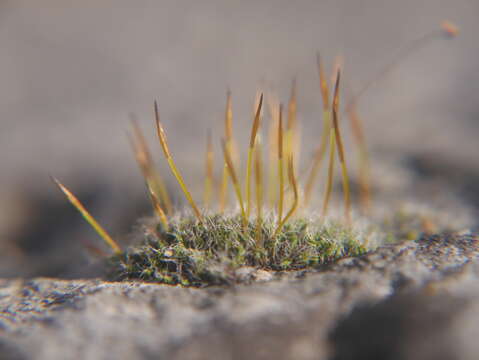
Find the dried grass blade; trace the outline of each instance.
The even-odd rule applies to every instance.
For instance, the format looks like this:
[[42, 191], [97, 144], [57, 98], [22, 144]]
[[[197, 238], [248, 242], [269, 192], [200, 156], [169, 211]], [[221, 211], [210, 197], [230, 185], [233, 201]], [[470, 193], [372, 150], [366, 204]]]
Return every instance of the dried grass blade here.
[[256, 142], [255, 149], [255, 175], [256, 197], [257, 214], [256, 229], [256, 243], [259, 247], [262, 243], [262, 218], [263, 196], [263, 168], [262, 149], [259, 137]]
[[326, 79], [321, 59], [319, 53], [317, 55], [317, 64], [319, 76], [321, 93], [323, 104], [323, 129], [320, 141], [316, 151], [310, 173], [307, 180], [305, 188], [304, 205], [307, 206], [311, 199], [311, 193], [324, 157], [327, 151], [327, 146], [331, 128], [331, 124], [329, 104], [329, 94], [328, 83]]
[[61, 183], [56, 178], [52, 177], [52, 179], [60, 189], [66, 196], [72, 205], [76, 208], [95, 231], [108, 245], [115, 253], [121, 253], [122, 251], [120, 247], [117, 242], [112, 239], [112, 238], [106, 231], [92, 216], [70, 190], [69, 190]]
[[278, 224], [280, 224], [282, 220], [283, 213], [284, 199], [284, 161], [283, 157], [284, 153], [283, 144], [283, 130], [282, 111], [283, 113], [282, 107], [282, 103], [279, 106], [279, 112], [278, 135], [278, 142], [277, 140], [278, 146], [277, 150], [278, 162], [278, 167], [279, 189], [278, 214]]
[[224, 157], [225, 163], [227, 164], [228, 172], [231, 178], [239, 204], [243, 221], [243, 225], [246, 226], [248, 220], [247, 219], [244, 207], [244, 204], [241, 192], [241, 188], [231, 157], [231, 155], [224, 139], [222, 141], [222, 146]]
[[[227, 94], [227, 98], [225, 111], [224, 126], [226, 146], [229, 149], [230, 155], [233, 151], [234, 146], [233, 131], [233, 117], [232, 106], [231, 93], [228, 89]], [[222, 175], [220, 192], [219, 197], [219, 212], [223, 213], [227, 205], [228, 201], [228, 168], [226, 163], [224, 163]]]
[[145, 138], [138, 124], [134, 119], [132, 122], [133, 136], [130, 136], [130, 141], [137, 161], [144, 178], [147, 183], [159, 197], [160, 202], [166, 209], [166, 213], [171, 214], [173, 213], [172, 203], [164, 182], [162, 178], [156, 170], [155, 170], [150, 150], [149, 149]]
[[154, 209], [156, 214], [157, 214], [158, 218], [167, 231], [169, 227], [167, 218], [165, 213], [160, 203], [160, 201], [151, 187], [147, 184], [148, 189], [152, 203]]
[[195, 214], [199, 221], [203, 221], [203, 217], [192, 197], [182, 177], [173, 160], [168, 146], [167, 139], [166, 135], [160, 120], [157, 102], [155, 101], [154, 105], [156, 125], [157, 127], [157, 132], [159, 140], [165, 156], [172, 172], [179, 184], [186, 198], [193, 210]]
[[325, 193], [323, 202], [322, 213], [322, 217], [326, 216], [328, 211], [329, 203], [332, 191], [332, 186], [334, 177], [335, 153], [336, 149], [334, 128], [332, 126], [330, 130], [329, 143], [329, 160], [327, 180]]
[[263, 94], [261, 94], [254, 118], [253, 124], [251, 132], [248, 153], [247, 163], [246, 178], [246, 182], [245, 186], [247, 206], [246, 211], [246, 216], [248, 219], [251, 211], [251, 178], [253, 157], [256, 138], [260, 124], [261, 112], [263, 101]]
[[354, 138], [357, 144], [359, 152], [359, 192], [361, 209], [365, 214], [369, 214], [371, 210], [371, 202], [370, 165], [369, 154], [366, 142], [362, 128], [362, 122], [358, 114], [356, 104], [352, 104], [348, 114], [350, 121]]
[[288, 159], [288, 176], [290, 184], [293, 190], [293, 196], [294, 196], [292, 205], [290, 209], [284, 218], [280, 223], [277, 228], [273, 236], [276, 237], [284, 225], [294, 213], [298, 207], [299, 199], [299, 193], [297, 184], [294, 172], [294, 163], [293, 156], [290, 155]]
[[213, 187], [214, 183], [214, 156], [212, 138], [211, 132], [212, 131], [208, 130], [207, 137], [207, 143], [205, 167], [205, 180], [204, 199], [204, 203], [206, 208], [210, 207], [211, 200]]
[[296, 147], [298, 139], [297, 133], [298, 129], [297, 118], [297, 111], [296, 88], [296, 80], [294, 79], [292, 83], [291, 93], [290, 98], [288, 105], [288, 114], [286, 127], [285, 146], [285, 155], [288, 159], [290, 155], [295, 156], [296, 154]]
[[271, 120], [268, 132], [268, 159], [269, 157], [268, 166], [268, 201], [271, 208], [273, 208], [276, 206], [278, 194], [277, 191], [277, 184], [278, 180], [277, 175], [277, 163], [278, 141], [279, 105], [275, 97], [267, 96], [267, 101]]
[[343, 144], [340, 130], [339, 125], [339, 96], [340, 74], [340, 70], [338, 70], [337, 75], [334, 93], [333, 104], [332, 109], [333, 125], [335, 136], [338, 154], [341, 167], [344, 198], [345, 208], [345, 215], [346, 223], [350, 225], [351, 219], [351, 206], [350, 191], [349, 180], [345, 157], [344, 152], [344, 148]]

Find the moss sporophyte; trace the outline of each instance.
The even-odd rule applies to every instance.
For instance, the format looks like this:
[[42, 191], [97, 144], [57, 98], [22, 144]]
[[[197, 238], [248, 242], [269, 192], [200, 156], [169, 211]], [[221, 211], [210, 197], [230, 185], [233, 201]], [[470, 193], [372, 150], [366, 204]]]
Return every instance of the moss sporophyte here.
[[[93, 217], [67, 187], [54, 178], [57, 185], [114, 253], [108, 260], [113, 279], [135, 279], [188, 286], [198, 286], [238, 282], [238, 270], [246, 267], [271, 271], [301, 270], [331, 263], [341, 258], [364, 254], [371, 245], [370, 239], [374, 237], [389, 241], [403, 234], [399, 230], [379, 224], [360, 227], [352, 216], [352, 203], [348, 172], [348, 158], [343, 145], [340, 105], [341, 71], [339, 65], [335, 67], [332, 96], [330, 101], [329, 83], [319, 54], [317, 58], [322, 106], [322, 134], [318, 134], [318, 141], [314, 155], [306, 171], [298, 175], [299, 151], [301, 140], [297, 116], [296, 84], [294, 80], [286, 112], [273, 94], [259, 93], [256, 100], [246, 158], [246, 173], [240, 174], [241, 165], [238, 145], [233, 133], [232, 97], [228, 90], [224, 122], [224, 136], [221, 140], [222, 156], [219, 178], [215, 178], [213, 136], [208, 131], [205, 167], [203, 205], [196, 203], [171, 153], [165, 129], [160, 117], [158, 103], [154, 101], [154, 116], [159, 143], [165, 158], [191, 210], [190, 216], [184, 211], [176, 214], [162, 176], [153, 165], [152, 154], [138, 125], [133, 121], [130, 141], [146, 185], [156, 218], [143, 226], [142, 240], [124, 250]], [[364, 87], [345, 106], [359, 158], [359, 168], [357, 213], [368, 214], [371, 206], [370, 167], [365, 137], [356, 107], [359, 97], [375, 82], [376, 78]], [[381, 76], [391, 70], [398, 61], [437, 37], [456, 36], [457, 30], [452, 24], [444, 22], [441, 30], [430, 33], [412, 42], [381, 72]], [[335, 221], [328, 215], [333, 188], [336, 159], [338, 159], [341, 176], [344, 215]], [[315, 184], [325, 157], [329, 160], [324, 174], [326, 183], [322, 197], [321, 216], [313, 215], [309, 200], [321, 190]], [[268, 141], [264, 145], [261, 135], [264, 118], [269, 118]], [[220, 190], [216, 199], [212, 190], [216, 183]], [[415, 235], [422, 229], [420, 225], [409, 230]], [[267, 149], [268, 161], [264, 162], [263, 149]]]

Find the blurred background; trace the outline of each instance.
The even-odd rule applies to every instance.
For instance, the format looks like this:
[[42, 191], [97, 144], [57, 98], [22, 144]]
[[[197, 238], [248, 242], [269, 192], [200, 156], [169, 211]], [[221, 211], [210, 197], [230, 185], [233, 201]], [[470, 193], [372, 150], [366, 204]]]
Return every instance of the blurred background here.
[[[90, 261], [83, 249], [83, 242], [101, 243], [50, 180], [49, 175], [55, 175], [74, 192], [115, 237], [125, 238], [139, 216], [150, 214], [149, 206], [143, 183], [126, 137], [131, 113], [139, 120], [173, 193], [178, 191], [167, 170], [155, 138], [152, 105], [154, 98], [159, 100], [161, 114], [175, 158], [197, 198], [201, 197], [204, 152], [207, 127], [218, 139], [221, 134], [226, 88], [232, 89], [235, 132], [239, 139], [245, 140], [250, 125], [255, 91], [264, 86], [275, 91], [284, 103], [288, 100], [292, 79], [296, 77], [298, 85], [298, 115], [303, 127], [303, 156], [307, 159], [320, 135], [320, 101], [315, 54], [320, 51], [329, 72], [337, 55], [343, 56], [345, 99], [379, 73], [384, 65], [393, 60], [401, 47], [431, 31], [436, 31], [445, 18], [459, 25], [460, 35], [452, 40], [435, 40], [407, 59], [365, 93], [359, 104], [373, 158], [374, 183], [384, 184], [384, 194], [422, 188], [430, 198], [450, 190], [461, 195], [466, 207], [475, 211], [479, 203], [476, 182], [479, 178], [478, 144], [479, 128], [479, 46], [477, 41], [479, 10], [478, 0], [411, 0], [395, 1], [373, 0], [295, 0], [232, 1], [84, 0], [80, 2], [53, 0], [0, 0], [0, 276], [83, 276]], [[414, 185], [420, 179], [442, 184], [438, 187]], [[350, 144], [350, 136], [346, 130], [346, 142]]]

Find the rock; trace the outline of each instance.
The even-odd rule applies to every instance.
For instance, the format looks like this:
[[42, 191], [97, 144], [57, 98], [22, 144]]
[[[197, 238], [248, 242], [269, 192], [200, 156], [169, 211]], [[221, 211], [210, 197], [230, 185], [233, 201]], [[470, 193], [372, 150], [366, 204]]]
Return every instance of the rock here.
[[100, 280], [58, 280], [43, 278], [28, 280], [0, 280], [0, 359], [11, 359], [281, 359], [475, 359], [479, 349], [475, 336], [479, 328], [479, 261], [479, 240], [477, 236], [466, 234], [425, 237], [418, 241], [386, 246], [359, 258], [345, 259], [328, 268], [313, 272], [285, 274], [281, 279], [227, 288], [213, 287], [201, 289], [185, 288], [135, 282], [110, 283]]

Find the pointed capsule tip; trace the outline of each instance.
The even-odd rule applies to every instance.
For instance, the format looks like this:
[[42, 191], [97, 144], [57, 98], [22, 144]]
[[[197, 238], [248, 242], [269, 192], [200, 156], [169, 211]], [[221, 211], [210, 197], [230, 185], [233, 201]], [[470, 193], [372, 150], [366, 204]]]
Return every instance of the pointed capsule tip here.
[[459, 34], [459, 30], [457, 26], [453, 23], [447, 20], [444, 20], [441, 24], [441, 29], [445, 32], [447, 36], [452, 37], [454, 37], [458, 35]]

